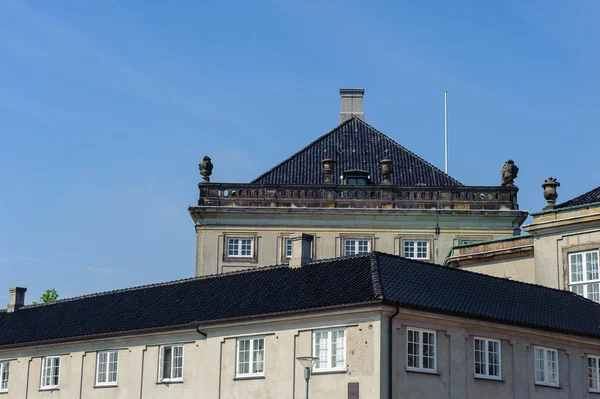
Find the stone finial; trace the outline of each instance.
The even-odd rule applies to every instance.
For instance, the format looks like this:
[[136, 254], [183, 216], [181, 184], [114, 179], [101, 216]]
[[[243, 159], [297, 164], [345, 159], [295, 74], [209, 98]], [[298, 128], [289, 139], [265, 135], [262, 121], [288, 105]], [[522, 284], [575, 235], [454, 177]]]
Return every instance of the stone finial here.
[[386, 157], [380, 161], [381, 167], [381, 172], [383, 179], [382, 184], [387, 185], [391, 185], [392, 183], [390, 180], [391, 174], [393, 173], [392, 166], [392, 161], [388, 158]]
[[560, 185], [556, 178], [550, 177], [546, 179], [542, 185], [542, 187], [544, 190], [544, 197], [548, 202], [547, 206], [542, 209], [544, 210], [549, 210], [554, 209], [556, 201], [558, 197], [557, 189]]
[[501, 171], [501, 185], [504, 186], [510, 187], [514, 186], [514, 181], [517, 177], [519, 169], [514, 163], [513, 159], [508, 159], [504, 165]]
[[327, 184], [332, 184], [333, 182], [333, 172], [334, 160], [328, 157], [322, 160], [323, 172], [323, 173], [325, 177], [324, 183]]
[[6, 311], [9, 313], [15, 312], [17, 310], [25, 304], [25, 293], [28, 289], [24, 287], [12, 287], [9, 289], [10, 295], [9, 303]]
[[209, 156], [204, 156], [203, 161], [199, 164], [200, 174], [202, 175], [203, 179], [202, 183], [206, 183], [210, 182], [210, 177], [212, 173], [213, 167], [213, 165]]

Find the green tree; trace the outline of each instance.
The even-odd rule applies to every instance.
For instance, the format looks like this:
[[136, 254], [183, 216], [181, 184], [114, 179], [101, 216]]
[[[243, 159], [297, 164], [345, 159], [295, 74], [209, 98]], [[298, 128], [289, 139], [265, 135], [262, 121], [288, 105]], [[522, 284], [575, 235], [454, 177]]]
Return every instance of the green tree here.
[[[56, 289], [52, 288], [53, 289], [48, 289], [44, 292], [40, 298], [40, 302], [43, 303], [48, 303], [56, 301], [59, 297], [58, 293], [57, 293]], [[38, 304], [38, 302], [34, 301], [33, 304]]]

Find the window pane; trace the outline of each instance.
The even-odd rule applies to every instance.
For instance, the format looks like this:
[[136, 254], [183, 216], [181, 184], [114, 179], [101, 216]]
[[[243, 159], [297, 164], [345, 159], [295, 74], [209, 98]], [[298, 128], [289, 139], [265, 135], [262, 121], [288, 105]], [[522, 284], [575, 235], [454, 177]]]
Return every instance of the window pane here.
[[589, 389], [598, 390], [599, 389], [599, 376], [598, 363], [598, 359], [594, 357], [588, 357], [588, 385]]
[[285, 257], [287, 258], [291, 258], [292, 254], [292, 240], [288, 238], [286, 238], [285, 241]]
[[172, 378], [182, 378], [183, 374], [182, 375], [183, 365], [183, 346], [174, 346], [173, 349], [173, 356], [172, 365], [173, 369], [172, 372]]
[[264, 370], [264, 341], [263, 337], [258, 339], [254, 339], [252, 343], [253, 343], [253, 362], [252, 373], [262, 373]]
[[241, 241], [241, 256], [251, 256], [252, 254], [252, 240], [250, 239], [244, 239], [242, 240]]
[[250, 340], [244, 339], [238, 341], [238, 374], [250, 374]]
[[600, 285], [597, 283], [593, 283], [591, 284], [587, 284], [587, 293], [586, 297], [591, 300], [596, 302], [600, 302]]
[[315, 368], [319, 369], [324, 368], [329, 368], [328, 361], [328, 356], [329, 352], [328, 343], [328, 332], [315, 332], [314, 339], [315, 337], [315, 356], [319, 358], [318, 362], [316, 363]]
[[417, 256], [415, 256], [419, 259], [424, 259], [428, 258], [428, 242], [426, 241], [418, 241], [417, 244]]
[[370, 252], [369, 251], [369, 241], [367, 240], [359, 240], [358, 243], [358, 254]]
[[582, 254], [570, 254], [570, 270], [571, 282], [579, 282], [583, 281], [583, 263]]
[[433, 333], [427, 332], [422, 332], [423, 342], [423, 368], [428, 369], [435, 369], [435, 337]]
[[348, 256], [349, 255], [355, 255], [356, 253], [356, 241], [354, 240], [345, 240], [345, 248], [344, 255]]
[[404, 241], [404, 249], [403, 256], [407, 258], [413, 258], [415, 257], [414, 246], [414, 242], [412, 241]]
[[544, 369], [545, 371], [545, 361], [544, 350], [540, 348], [535, 348], [535, 366], [536, 382], [544, 382], [546, 381], [545, 374]]
[[116, 352], [111, 352], [109, 357], [108, 378], [108, 382], [116, 382], [117, 380], [117, 372], [118, 356], [118, 352], [114, 351]]
[[475, 373], [479, 375], [485, 375], [485, 350], [484, 352], [485, 341], [480, 340], [475, 338], [475, 350], [474, 354], [475, 360]]
[[163, 373], [162, 378], [166, 379], [171, 378], [172, 356], [172, 347], [168, 346], [166, 346], [165, 348], [164, 346], [163, 359], [163, 364], [162, 369]]
[[239, 241], [240, 240], [231, 238], [229, 239], [228, 240], [228, 256], [234, 256], [238, 255], [238, 251]]
[[557, 352], [553, 350], [547, 350], [547, 362], [548, 360], [547, 369], [547, 373], [548, 381], [546, 382], [553, 384], [557, 384], [558, 382], [557, 356]]
[[583, 296], [584, 294], [584, 285], [574, 285], [570, 287], [571, 291], [579, 295]]
[[408, 329], [407, 332], [407, 361], [408, 367], [415, 368], [420, 368], [420, 363], [419, 359], [420, 353], [420, 335], [419, 331]]
[[599, 280], [598, 265], [598, 253], [594, 251], [595, 252], [590, 252], [586, 253], [586, 268], [587, 280]]
[[1, 362], [0, 365], [0, 389], [3, 390], [7, 390], [8, 388], [9, 369], [10, 363], [8, 362]]
[[108, 353], [104, 352], [98, 354], [98, 375], [97, 382], [100, 383], [105, 383], [107, 380], [107, 372], [108, 364], [107, 359]]

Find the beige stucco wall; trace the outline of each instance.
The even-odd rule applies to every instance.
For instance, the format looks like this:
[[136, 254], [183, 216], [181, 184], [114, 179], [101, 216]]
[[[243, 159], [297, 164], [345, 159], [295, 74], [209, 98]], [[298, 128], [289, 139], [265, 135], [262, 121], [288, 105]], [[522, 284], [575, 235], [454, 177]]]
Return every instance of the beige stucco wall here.
[[517, 258], [495, 261], [491, 261], [479, 263], [469, 264], [460, 267], [461, 269], [503, 278], [509, 278], [512, 280], [530, 283], [535, 283], [535, 278], [534, 257], [532, 256]]
[[[528, 329], [504, 326], [493, 323], [479, 322], [415, 311], [404, 310], [394, 319], [393, 326], [394, 382], [395, 399], [433, 398], [439, 399], [472, 398], [484, 398], [488, 399], [501, 398], [530, 399], [569, 398], [573, 399], [596, 398], [598, 394], [588, 392], [587, 369], [587, 354], [600, 354], [599, 340], [586, 339], [569, 340], [567, 336]], [[406, 371], [406, 327], [417, 327], [436, 331], [437, 343], [438, 368], [436, 374]], [[474, 372], [474, 337], [497, 339], [501, 341], [501, 381], [476, 378]], [[533, 349], [535, 345], [558, 349], [559, 359], [559, 387], [549, 387], [535, 384]]]
[[[194, 330], [130, 337], [0, 351], [0, 360], [10, 359], [9, 393], [2, 398], [69, 398], [197, 398], [258, 399], [303, 398], [305, 388], [302, 368], [295, 359], [299, 356], [312, 356], [312, 332], [321, 328], [342, 327], [346, 329], [346, 353], [347, 371], [339, 373], [313, 374], [310, 387], [312, 397], [346, 398], [348, 382], [359, 382], [361, 398], [379, 398], [381, 380], [380, 350], [381, 336], [380, 312], [372, 308], [297, 316], [294, 320], [282, 319], [215, 326], [204, 330], [208, 335], [208, 339]], [[257, 379], [236, 379], [236, 338], [256, 335], [265, 336], [265, 377]], [[183, 382], [166, 384], [157, 382], [159, 350], [161, 344], [179, 343], [184, 345]], [[95, 387], [97, 350], [119, 350], [118, 387]], [[52, 391], [40, 391], [41, 358], [48, 355], [61, 355], [60, 388]]]
[[[292, 212], [288, 214], [277, 212], [270, 215], [266, 209], [257, 214], [219, 212], [207, 213], [197, 220], [196, 275], [207, 275], [260, 266], [279, 264], [285, 261], [282, 255], [283, 249], [283, 237], [298, 233], [314, 234], [315, 260], [333, 258], [343, 255], [342, 244], [344, 238], [366, 238], [372, 240], [372, 249], [401, 256], [401, 244], [403, 239], [415, 239], [428, 240], [430, 244], [430, 262], [443, 263], [450, 249], [464, 240], [485, 240], [512, 236], [515, 228], [513, 224], [514, 212], [508, 210], [504, 216], [501, 211], [477, 213], [473, 211], [468, 214], [460, 215], [450, 212], [443, 214], [434, 212], [421, 214], [407, 211], [390, 214], [390, 211], [360, 215], [354, 210], [345, 214], [338, 212], [330, 214], [320, 213], [312, 215], [305, 213], [297, 215]], [[256, 241], [256, 258], [249, 261], [242, 259], [228, 259], [225, 255], [227, 236], [240, 237], [253, 237]], [[439, 226], [439, 235], [435, 232]]]

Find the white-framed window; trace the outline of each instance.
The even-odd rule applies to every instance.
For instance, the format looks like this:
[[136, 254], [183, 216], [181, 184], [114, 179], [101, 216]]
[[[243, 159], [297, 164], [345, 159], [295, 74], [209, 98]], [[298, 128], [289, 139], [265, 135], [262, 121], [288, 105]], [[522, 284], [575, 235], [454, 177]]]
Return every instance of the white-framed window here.
[[253, 238], [227, 238], [227, 257], [253, 257]]
[[429, 259], [429, 241], [425, 240], [403, 240], [403, 257], [414, 259], [419, 259], [424, 260]]
[[368, 253], [370, 250], [370, 239], [353, 239], [349, 238], [344, 240], [344, 256], [361, 254], [364, 253]]
[[475, 376], [481, 378], [486, 378], [501, 379], [501, 343], [499, 340], [475, 337], [474, 340], [474, 368]]
[[314, 366], [314, 371], [323, 371], [346, 370], [346, 338], [345, 329], [339, 329], [318, 330], [313, 331], [313, 356], [319, 359]]
[[558, 350], [554, 349], [534, 346], [535, 360], [535, 381], [537, 384], [559, 386]]
[[109, 351], [102, 351], [97, 353], [96, 382], [96, 386], [117, 385], [118, 367], [118, 351], [114, 350]]
[[10, 362], [8, 361], [4, 361], [0, 362], [0, 392], [8, 392], [8, 386], [9, 372]]
[[290, 259], [292, 256], [292, 239], [290, 238], [284, 238], [284, 256], [286, 259]]
[[265, 337], [250, 337], [246, 338], [237, 338], [236, 375], [238, 377], [243, 377], [264, 376], [265, 348]]
[[570, 290], [576, 293], [596, 302], [600, 302], [600, 280], [598, 254], [598, 250], [593, 250], [568, 254], [569, 262]]
[[588, 386], [590, 392], [600, 392], [600, 356], [596, 356], [588, 355]]
[[159, 366], [158, 380], [162, 382], [179, 381], [183, 381], [183, 363], [184, 349], [183, 345], [164, 345], [160, 347]]
[[42, 358], [41, 388], [42, 389], [54, 389], [59, 387], [60, 370], [60, 366], [61, 360], [60, 356], [48, 356]]
[[436, 331], [407, 327], [407, 370], [431, 372], [436, 371]]

